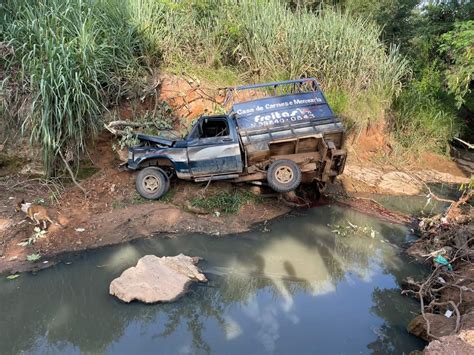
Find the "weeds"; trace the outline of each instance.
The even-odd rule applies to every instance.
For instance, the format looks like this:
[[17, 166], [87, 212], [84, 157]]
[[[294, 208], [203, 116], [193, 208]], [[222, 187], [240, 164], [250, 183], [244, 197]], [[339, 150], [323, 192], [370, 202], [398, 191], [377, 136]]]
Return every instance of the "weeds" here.
[[[379, 39], [381, 29], [373, 24], [329, 7], [315, 13], [302, 8], [293, 12], [282, 2], [276, 1], [264, 2], [248, 0], [219, 2], [210, 0], [191, 4], [178, 3], [173, 6], [145, 7], [150, 11], [145, 17], [155, 19], [165, 16], [168, 22], [155, 20], [142, 34], [151, 42], [161, 46], [164, 64], [174, 72], [185, 72], [191, 75], [201, 75], [220, 85], [235, 82], [238, 77], [242, 80], [259, 81], [315, 76], [321, 81], [324, 89], [342, 95], [343, 101], [336, 94], [330, 97], [331, 103], [336, 103], [338, 112], [351, 120], [354, 126], [361, 129], [370, 123], [383, 117], [384, 110], [390, 106], [392, 99], [401, 92], [401, 79], [408, 74], [407, 61], [401, 57], [396, 47], [386, 48]], [[134, 7], [134, 13], [145, 11], [138, 7]], [[169, 26], [176, 33], [171, 37]]]
[[172, 202], [174, 197], [176, 193], [176, 189], [170, 189], [164, 196], [160, 198], [160, 201], [164, 203], [170, 203]]
[[154, 109], [150, 111], [147, 111], [139, 115], [134, 113], [137, 111], [132, 106], [132, 111], [135, 117], [132, 123], [130, 122], [121, 120], [108, 122], [105, 127], [114, 134], [119, 136], [116, 143], [113, 143], [112, 147], [114, 151], [120, 150], [140, 144], [136, 134], [141, 133], [151, 135], [160, 135], [164, 137], [168, 137], [175, 140], [179, 135], [173, 131], [173, 124], [172, 119], [173, 115], [171, 107], [165, 102], [156, 102]]
[[39, 240], [37, 239], [45, 238], [47, 234], [47, 231], [45, 230], [40, 229], [39, 227], [36, 227], [35, 226], [33, 235], [29, 237], [27, 241], [21, 242], [16, 245], [23, 246], [29, 246], [34, 244]]
[[236, 190], [230, 192], [228, 191], [220, 191], [216, 193], [206, 197], [198, 197], [191, 200], [191, 205], [198, 208], [202, 209], [208, 212], [212, 212], [219, 211], [225, 213], [236, 213], [240, 211], [241, 206], [249, 202], [253, 203], [257, 203], [261, 201], [259, 197], [255, 195], [248, 191], [236, 189]]
[[40, 260], [41, 258], [41, 254], [37, 253], [32, 253], [34, 254], [30, 254], [26, 256], [26, 260], [29, 262], [36, 262]]

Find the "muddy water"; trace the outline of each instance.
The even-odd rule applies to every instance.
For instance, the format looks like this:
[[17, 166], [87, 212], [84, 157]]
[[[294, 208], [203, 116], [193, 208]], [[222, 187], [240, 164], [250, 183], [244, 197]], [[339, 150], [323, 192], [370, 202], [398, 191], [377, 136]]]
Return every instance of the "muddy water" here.
[[[400, 295], [398, 285], [405, 276], [417, 276], [424, 271], [403, 256], [400, 246], [409, 238], [406, 228], [387, 224], [340, 207], [324, 206], [300, 214], [279, 219], [250, 233], [228, 237], [190, 235], [171, 239], [160, 237], [93, 252], [71, 259], [69, 264], [62, 264], [34, 275], [24, 274], [16, 280], [8, 281], [3, 275], [0, 280], [0, 354], [27, 353], [103, 353], [118, 354], [151, 353], [169, 354], [184, 353], [249, 354], [276, 353], [282, 354], [387, 353], [405, 353], [423, 347], [424, 343], [407, 333], [405, 327], [418, 308], [417, 304]], [[108, 286], [111, 280], [145, 254], [174, 255], [180, 252], [205, 257], [201, 265], [211, 281], [207, 284], [193, 286], [189, 295], [172, 304], [144, 305], [136, 303], [125, 305], [108, 295]], [[334, 226], [348, 220], [355, 225], [372, 227], [376, 232], [372, 238], [370, 234], [339, 236], [332, 232]]]

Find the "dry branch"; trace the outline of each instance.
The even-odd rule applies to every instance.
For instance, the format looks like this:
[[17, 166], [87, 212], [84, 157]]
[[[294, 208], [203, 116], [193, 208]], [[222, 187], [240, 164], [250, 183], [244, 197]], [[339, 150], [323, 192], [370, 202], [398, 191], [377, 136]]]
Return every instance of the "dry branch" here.
[[84, 194], [87, 198], [87, 192], [80, 184], [76, 179], [74, 174], [69, 165], [67, 161], [60, 150], [58, 150], [58, 152], [73, 182]]
[[[121, 136], [126, 134], [126, 131], [122, 128], [126, 127], [139, 128], [143, 128], [150, 127], [156, 125], [152, 122], [134, 122], [123, 120], [115, 120], [117, 121], [112, 121], [105, 124], [104, 123], [104, 128], [108, 130], [110, 132], [115, 135]], [[116, 127], [120, 127], [121, 128], [116, 128]]]

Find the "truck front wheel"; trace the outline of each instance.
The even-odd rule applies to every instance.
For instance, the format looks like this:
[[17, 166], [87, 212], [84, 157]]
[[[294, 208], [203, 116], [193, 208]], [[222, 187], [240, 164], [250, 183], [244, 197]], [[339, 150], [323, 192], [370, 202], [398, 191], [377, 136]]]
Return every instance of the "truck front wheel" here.
[[143, 198], [155, 200], [160, 198], [168, 192], [170, 186], [170, 182], [168, 177], [166, 173], [161, 169], [157, 167], [147, 167], [139, 172], [136, 178], [136, 190]]
[[283, 193], [292, 191], [296, 189], [299, 185], [301, 181], [301, 171], [297, 164], [290, 160], [277, 160], [271, 164], [267, 172], [267, 181], [271, 188], [277, 192]]

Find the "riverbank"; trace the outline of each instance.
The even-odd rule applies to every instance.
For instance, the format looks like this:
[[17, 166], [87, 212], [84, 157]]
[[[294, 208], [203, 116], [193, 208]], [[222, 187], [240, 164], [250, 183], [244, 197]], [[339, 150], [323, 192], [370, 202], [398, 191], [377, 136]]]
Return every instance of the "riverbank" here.
[[[112, 137], [104, 132], [95, 143], [96, 150], [89, 155], [93, 164], [90, 176], [81, 180], [81, 185], [87, 192], [87, 197], [74, 185], [64, 187], [16, 173], [4, 177], [0, 184], [0, 272], [17, 272], [48, 267], [63, 254], [82, 251], [125, 242], [138, 238], [162, 234], [206, 233], [217, 236], [240, 233], [249, 230], [254, 225], [282, 216], [291, 211], [293, 204], [287, 204], [284, 199], [274, 194], [266, 195], [264, 190], [246, 185], [235, 186], [227, 183], [198, 184], [180, 181], [173, 182], [170, 192], [163, 200], [150, 202], [139, 197], [134, 188], [134, 174], [117, 168], [120, 162], [117, 154], [112, 148]], [[387, 166], [382, 168], [372, 167], [368, 161], [364, 168], [349, 162], [345, 174], [333, 185], [328, 188], [323, 204], [332, 202], [391, 222], [409, 224], [412, 220], [408, 216], [389, 210], [368, 197], [359, 197], [360, 193], [391, 192], [419, 193], [411, 185], [419, 187], [423, 180], [415, 180], [410, 173], [395, 171]], [[47, 233], [43, 235], [36, 233], [32, 224], [23, 213], [15, 211], [15, 204], [21, 199], [43, 205], [47, 208], [56, 224], [50, 226]], [[233, 213], [227, 213], [221, 208], [202, 209], [196, 201], [207, 201], [217, 197], [223, 193], [225, 198], [236, 199]], [[465, 177], [450, 174], [447, 182], [464, 181]], [[376, 178], [368, 183], [367, 174], [360, 174], [368, 168]], [[32, 262], [27, 259], [32, 255], [40, 258]], [[377, 185], [391, 186], [392, 190], [384, 189]], [[442, 178], [447, 176], [440, 173], [436, 173]]]
[[[239, 213], [235, 214], [221, 212], [217, 209], [213, 211], [205, 211], [191, 205], [194, 199], [211, 196], [219, 191], [229, 191], [229, 196], [237, 189], [228, 184], [213, 184], [209, 186], [179, 182], [173, 183], [170, 194], [161, 201], [148, 201], [139, 197], [134, 188], [134, 174], [124, 171], [119, 171], [109, 142], [101, 142], [92, 158], [98, 171], [80, 183], [87, 192], [87, 198], [78, 188], [71, 186], [65, 189], [53, 205], [50, 200], [52, 187], [38, 179], [25, 179], [17, 175], [8, 178], [0, 188], [1, 192], [0, 229], [2, 237], [0, 241], [0, 272], [15, 272], [47, 267], [50, 260], [56, 259], [59, 254], [83, 251], [109, 245], [122, 243], [138, 238], [161, 234], [208, 233], [216, 236], [239, 233], [249, 230], [254, 224], [263, 222], [287, 213], [290, 208], [272, 199], [260, 199], [254, 203], [246, 202], [240, 207]], [[45, 205], [50, 213], [53, 221], [60, 223], [51, 225], [46, 234], [28, 245], [24, 245], [34, 233], [34, 227], [24, 213], [15, 211], [15, 203], [21, 199]], [[41, 259], [33, 263], [27, 261], [28, 255], [41, 255]]]

